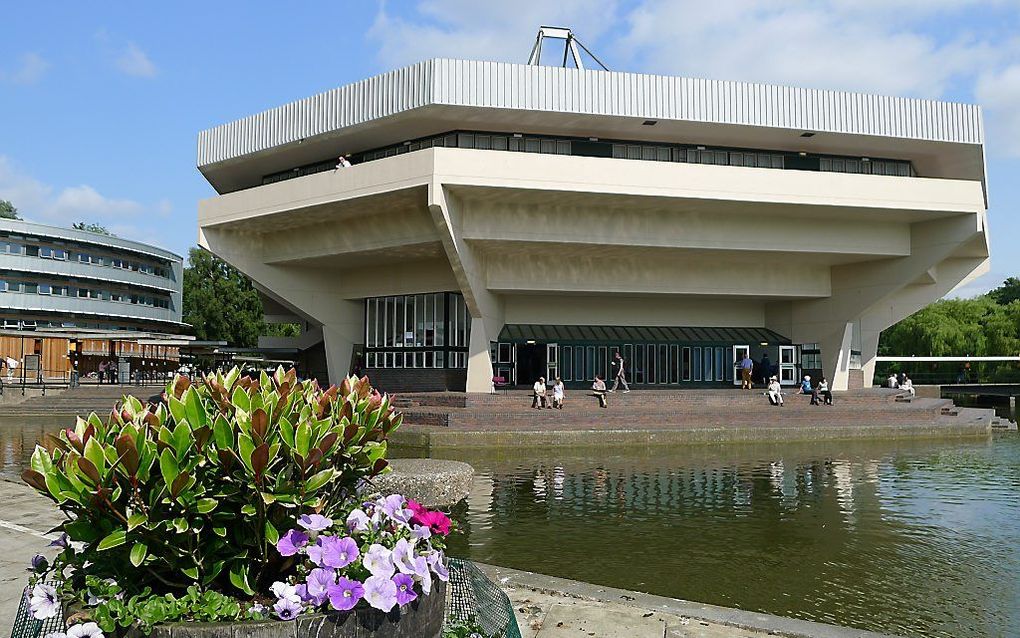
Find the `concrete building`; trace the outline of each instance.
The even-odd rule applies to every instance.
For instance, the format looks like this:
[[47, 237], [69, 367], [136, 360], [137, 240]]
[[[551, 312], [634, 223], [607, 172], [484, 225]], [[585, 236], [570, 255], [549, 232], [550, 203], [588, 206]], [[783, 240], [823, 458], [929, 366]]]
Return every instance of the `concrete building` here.
[[[250, 276], [265, 296], [270, 321], [302, 321], [306, 333], [290, 342], [305, 353], [310, 371], [326, 365], [332, 381], [360, 365], [385, 389], [446, 388], [488, 393], [494, 376], [528, 386], [540, 375], [587, 387], [595, 374], [607, 374], [613, 350], [622, 351], [636, 387], [728, 386], [735, 382], [733, 362], [749, 351], [757, 361], [765, 353], [788, 384], [807, 371], [825, 375], [836, 390], [870, 383], [880, 331], [988, 269], [986, 186], [981, 112], [978, 106], [778, 86], [436, 58], [203, 131], [198, 138], [198, 167], [219, 195], [199, 203], [200, 243]], [[336, 168], [340, 154], [349, 154], [353, 166]]]
[[182, 327], [182, 258], [174, 253], [142, 243], [86, 231], [54, 227], [18, 220], [0, 219], [0, 330], [19, 330], [68, 328], [166, 333], [177, 333]]

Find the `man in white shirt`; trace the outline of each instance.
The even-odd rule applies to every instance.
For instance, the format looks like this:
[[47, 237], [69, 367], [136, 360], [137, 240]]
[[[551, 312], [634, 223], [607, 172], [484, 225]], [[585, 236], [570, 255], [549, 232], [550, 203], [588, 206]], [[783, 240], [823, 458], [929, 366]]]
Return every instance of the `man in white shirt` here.
[[547, 407], [547, 401], [546, 394], [547, 390], [544, 377], [539, 377], [538, 381], [535, 382], [533, 389], [534, 389], [533, 408], [541, 409]]
[[776, 376], [772, 376], [767, 389], [767, 394], [772, 405], [782, 407], [784, 403], [781, 386]]
[[344, 168], [351, 167], [351, 163], [347, 155], [342, 155], [338, 157], [338, 162], [335, 168], [337, 170]]
[[615, 392], [621, 383], [624, 389], [624, 393], [630, 392], [629, 386], [626, 379], [624, 366], [625, 362], [620, 353], [617, 351], [612, 362], [612, 366], [614, 370], [614, 382], [611, 389], [607, 390], [610, 392]]
[[898, 388], [908, 393], [912, 399], [916, 394], [912, 381], [908, 375], [904, 375], [904, 379]]

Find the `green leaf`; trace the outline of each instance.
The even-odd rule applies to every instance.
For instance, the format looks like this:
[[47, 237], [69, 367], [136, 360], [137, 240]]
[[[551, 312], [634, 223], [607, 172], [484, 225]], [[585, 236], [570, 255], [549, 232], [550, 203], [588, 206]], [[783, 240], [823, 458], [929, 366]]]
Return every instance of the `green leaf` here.
[[173, 453], [170, 449], [164, 449], [160, 456], [160, 468], [163, 479], [169, 489], [178, 476], [180, 471], [177, 461]]
[[226, 536], [226, 528], [221, 526], [217, 527], [213, 527], [213, 531], [217, 536], [224, 537]]
[[134, 544], [129, 555], [130, 561], [133, 566], [137, 567], [141, 565], [148, 553], [148, 549], [146, 545], [140, 542]]
[[267, 542], [271, 545], [276, 545], [279, 539], [279, 534], [277, 529], [273, 526], [271, 522], [267, 520], [265, 526], [265, 537]]
[[108, 535], [99, 542], [97, 549], [102, 551], [114, 548], [124, 544], [126, 541], [126, 531], [121, 529], [113, 532]]
[[183, 517], [179, 517], [173, 520], [173, 524], [175, 529], [178, 533], [182, 533], [188, 530], [189, 525], [187, 519]]
[[303, 457], [307, 457], [308, 452], [310, 448], [311, 428], [307, 420], [299, 424], [295, 433], [295, 442], [294, 447], [295, 451]]
[[172, 432], [173, 440], [172, 444], [176, 453], [176, 456], [179, 461], [184, 459], [184, 457], [191, 446], [194, 440], [191, 427], [192, 423], [189, 419], [187, 424], [182, 422], [177, 424]]
[[251, 404], [250, 398], [243, 388], [239, 386], [234, 389], [232, 396], [232, 402], [235, 407], [239, 407], [246, 412], [250, 412]]
[[53, 464], [48, 452], [41, 445], [37, 445], [31, 456], [30, 467], [45, 476], [52, 471]]
[[254, 443], [250, 436], [242, 433], [238, 438], [238, 448], [241, 460], [250, 471], [252, 469], [251, 458], [255, 448]]
[[233, 431], [227, 419], [221, 414], [216, 417], [214, 424], [214, 438], [217, 448], [225, 450], [231, 450], [234, 446], [234, 438]]
[[242, 514], [249, 516], [254, 516], [257, 512], [256, 506], [248, 504], [249, 505], [244, 505], [241, 509]]
[[128, 517], [128, 532], [143, 524], [147, 522], [147, 516], [143, 513], [137, 512]]
[[208, 416], [203, 405], [197, 388], [193, 386], [186, 391], [183, 397], [187, 419], [192, 428], [195, 429], [202, 427], [208, 424]]
[[107, 461], [103, 447], [98, 441], [96, 437], [92, 437], [85, 445], [84, 450], [84, 457], [91, 461], [98, 471], [100, 476], [104, 476], [107, 465]]
[[170, 394], [169, 397], [169, 406], [170, 412], [175, 422], [180, 422], [186, 419], [186, 408], [183, 402]]
[[198, 567], [193, 567], [191, 568], [183, 569], [180, 571], [193, 580], [198, 580], [199, 576]]
[[232, 564], [229, 573], [230, 582], [236, 587], [248, 595], [254, 595], [254, 592], [248, 583], [248, 566], [238, 561]]
[[196, 502], [196, 506], [199, 513], [204, 514], [210, 512], [216, 508], [218, 504], [217, 500], [213, 498], [201, 498]]
[[305, 485], [306, 492], [313, 492], [324, 486], [334, 478], [334, 471], [332, 468], [328, 468], [317, 473], [308, 479]]
[[289, 449], [294, 447], [294, 439], [295, 433], [294, 428], [290, 421], [285, 417], [280, 417], [279, 422], [278, 422], [282, 439]]

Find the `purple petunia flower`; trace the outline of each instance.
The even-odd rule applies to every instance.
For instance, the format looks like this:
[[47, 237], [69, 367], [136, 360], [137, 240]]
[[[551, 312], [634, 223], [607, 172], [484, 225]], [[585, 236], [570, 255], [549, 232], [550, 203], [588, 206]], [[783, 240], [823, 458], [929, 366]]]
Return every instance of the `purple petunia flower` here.
[[404, 497], [397, 494], [393, 494], [377, 501], [377, 505], [387, 516], [393, 520], [406, 525], [414, 515], [414, 512], [406, 507], [406, 501]]
[[359, 509], [355, 509], [348, 515], [346, 522], [347, 528], [351, 531], [367, 531], [369, 528], [369, 518], [363, 510]]
[[416, 574], [421, 585], [423, 593], [430, 596], [432, 587], [432, 573], [427, 567], [424, 572], [425, 573]]
[[67, 638], [104, 638], [104, 634], [96, 622], [87, 622], [82, 624], [76, 625], [69, 628], [66, 634]]
[[414, 590], [414, 579], [410, 576], [406, 574], [397, 574], [391, 579], [396, 587], [396, 602], [401, 607], [416, 599], [417, 595]]
[[441, 581], [447, 582], [449, 578], [449, 573], [447, 568], [444, 563], [444, 556], [442, 550], [437, 550], [427, 556], [427, 561], [432, 570]]
[[356, 560], [360, 555], [360, 551], [356, 542], [351, 537], [340, 538], [329, 536], [331, 537], [320, 537], [319, 541], [322, 548], [322, 565], [339, 569], [345, 567]]
[[411, 534], [412, 538], [426, 540], [430, 538], [432, 534], [430, 529], [428, 526], [420, 525], [413, 525], [411, 528]]
[[301, 597], [297, 591], [297, 587], [280, 581], [275, 581], [270, 588], [271, 593], [279, 599], [285, 599], [300, 603]]
[[414, 574], [416, 570], [414, 563], [415, 556], [413, 543], [409, 543], [406, 539], [401, 538], [396, 543], [392, 551], [392, 559], [395, 566], [401, 573], [408, 574]]
[[62, 549], [66, 549], [70, 546], [68, 534], [62, 533], [60, 537], [54, 540], [47, 545], [50, 547], [58, 547]]
[[297, 617], [302, 612], [302, 606], [298, 602], [285, 598], [281, 598], [273, 607], [273, 609], [278, 618], [282, 620], [291, 620]]
[[393, 576], [395, 569], [392, 558], [392, 551], [379, 544], [372, 544], [369, 549], [365, 554], [362, 562], [365, 568], [374, 576], [389, 578]]
[[31, 561], [31, 570], [35, 572], [40, 572], [44, 571], [48, 565], [48, 561], [44, 556], [40, 554], [36, 554]]
[[351, 609], [361, 600], [365, 593], [364, 588], [360, 582], [343, 577], [340, 577], [337, 583], [328, 585], [328, 595], [331, 606], [335, 609], [341, 611], [347, 611]]
[[34, 618], [38, 620], [43, 620], [55, 617], [60, 611], [60, 605], [56, 595], [56, 591], [54, 587], [45, 583], [39, 583], [32, 589], [30, 601], [30, 609]]
[[298, 520], [298, 524], [306, 530], [318, 532], [329, 528], [333, 523], [332, 519], [318, 514], [306, 515], [301, 516]]
[[396, 599], [397, 589], [396, 585], [391, 579], [374, 576], [367, 578], [364, 584], [364, 598], [372, 607], [384, 612], [389, 612], [396, 604]]
[[306, 579], [306, 593], [307, 599], [316, 607], [324, 603], [328, 595], [328, 587], [335, 583], [335, 573], [330, 569], [315, 568], [309, 573]]
[[301, 548], [307, 545], [309, 538], [307, 534], [295, 529], [291, 529], [282, 537], [277, 542], [276, 547], [279, 553], [283, 556], [291, 556], [297, 554]]

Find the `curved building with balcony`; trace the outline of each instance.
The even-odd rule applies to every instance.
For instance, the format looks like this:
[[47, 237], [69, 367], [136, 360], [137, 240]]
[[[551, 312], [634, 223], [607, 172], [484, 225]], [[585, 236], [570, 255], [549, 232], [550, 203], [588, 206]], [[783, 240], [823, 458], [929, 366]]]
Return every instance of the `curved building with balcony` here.
[[0, 219], [0, 329], [72, 328], [177, 333], [182, 329], [182, 257], [163, 249], [138, 242], [86, 231], [49, 226], [20, 220]]
[[[219, 195], [199, 203], [200, 243], [250, 276], [265, 297], [270, 320], [303, 322], [307, 330], [291, 344], [325, 361], [333, 381], [359, 365], [388, 390], [443, 388], [488, 392], [495, 376], [528, 387], [540, 376], [561, 376], [569, 387], [589, 387], [594, 375], [608, 375], [614, 351], [623, 354], [636, 387], [738, 386], [733, 363], [748, 353], [791, 385], [804, 373], [825, 374], [834, 390], [870, 384], [881, 331], [989, 268], [983, 118], [975, 105], [745, 83], [436, 58], [203, 131], [198, 140], [198, 167]], [[337, 167], [341, 153], [354, 165]]]

